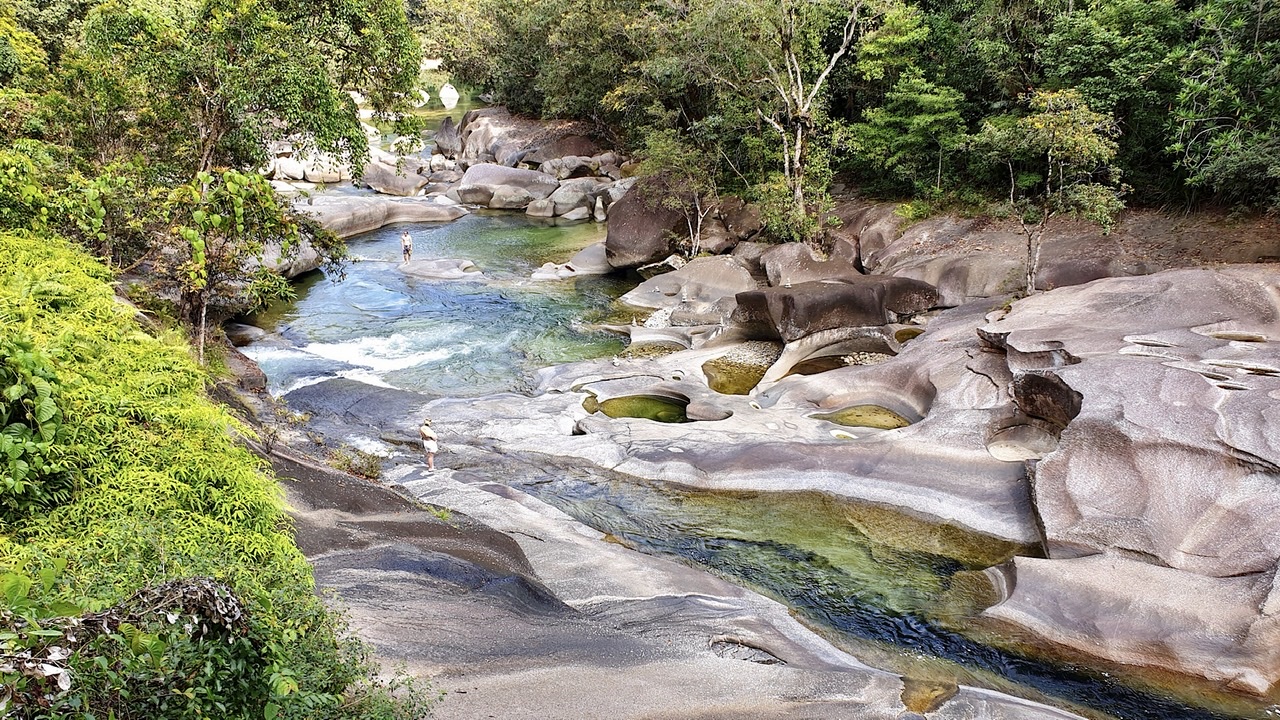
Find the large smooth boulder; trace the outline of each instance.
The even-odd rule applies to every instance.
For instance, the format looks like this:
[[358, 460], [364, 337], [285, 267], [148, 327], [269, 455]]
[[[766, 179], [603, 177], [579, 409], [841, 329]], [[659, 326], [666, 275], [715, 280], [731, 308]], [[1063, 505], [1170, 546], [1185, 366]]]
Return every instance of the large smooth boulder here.
[[806, 243], [786, 243], [769, 249], [761, 255], [760, 261], [770, 285], [777, 286], [823, 280], [855, 280], [863, 276], [852, 264], [836, 259], [821, 261], [815, 257], [811, 248]]
[[577, 134], [570, 134], [541, 145], [524, 156], [523, 162], [531, 164], [540, 164], [554, 159], [572, 156], [590, 158], [601, 152], [601, 147], [593, 139]]
[[551, 218], [555, 216], [555, 205], [553, 201], [549, 199], [543, 199], [530, 202], [526, 208], [526, 214], [531, 217], [542, 218]]
[[560, 216], [558, 220], [564, 223], [572, 223], [585, 222], [591, 218], [591, 211], [584, 207], [577, 207]]
[[679, 269], [652, 277], [621, 297], [620, 301], [629, 306], [646, 309], [672, 309], [681, 306], [690, 313], [703, 315], [712, 323], [719, 322], [732, 314], [737, 294], [756, 287], [755, 281], [745, 269], [729, 257], [700, 257], [690, 261]]
[[448, 222], [468, 214], [467, 210], [457, 205], [447, 205], [427, 199], [399, 199], [381, 196], [337, 195], [322, 195], [294, 202], [294, 210], [311, 216], [324, 227], [334, 232], [341, 238], [347, 238], [397, 222]]
[[[513, 205], [504, 204], [503, 207], [525, 207], [533, 200], [540, 200], [548, 197], [559, 188], [559, 182], [547, 175], [534, 171], [491, 164], [478, 164], [468, 168], [459, 182], [457, 190], [462, 202], [485, 205], [489, 205], [500, 187], [521, 189], [528, 197], [522, 204]], [[504, 190], [504, 198], [511, 198], [512, 190]]]
[[827, 231], [835, 249], [833, 255], [843, 256], [850, 263], [864, 264], [868, 256], [881, 250], [897, 239], [901, 234], [905, 219], [897, 213], [898, 203], [874, 202], [854, 199], [840, 202], [831, 210], [830, 217], [836, 221], [834, 226]]
[[606, 245], [608, 260], [617, 269], [633, 268], [657, 261], [672, 253], [672, 239], [682, 230], [687, 237], [684, 214], [661, 204], [665, 190], [655, 182], [639, 181], [609, 207]]
[[728, 196], [721, 203], [719, 210], [719, 215], [727, 230], [740, 240], [747, 240], [759, 233], [763, 226], [762, 214], [758, 206], [746, 203], [736, 196]]
[[399, 268], [406, 274], [425, 279], [438, 280], [467, 280], [478, 279], [482, 277], [480, 268], [471, 261], [464, 259], [420, 259], [400, 264]]
[[526, 188], [507, 185], [501, 185], [494, 188], [488, 206], [492, 209], [523, 209], [536, 199]]
[[304, 238], [286, 254], [282, 253], [282, 249], [278, 240], [265, 243], [261, 260], [262, 266], [290, 279], [294, 278], [317, 269], [323, 263], [319, 253], [308, 239]]
[[738, 236], [727, 229], [724, 223], [719, 218], [709, 218], [703, 221], [700, 231], [700, 250], [713, 255], [725, 254], [732, 251], [737, 245], [739, 241]]
[[528, 162], [526, 158], [542, 147], [553, 146], [557, 139], [582, 134], [583, 124], [566, 121], [545, 121], [513, 115], [501, 107], [489, 107], [469, 111], [463, 117], [460, 126], [461, 151], [458, 155], [458, 159], [468, 164], [487, 162], [513, 167]]
[[594, 177], [608, 174], [602, 171], [602, 167], [599, 161], [593, 158], [578, 156], [567, 156], [546, 161], [537, 166], [540, 171], [552, 175], [562, 180], [581, 178]]
[[304, 164], [298, 159], [291, 157], [280, 157], [275, 160], [274, 169], [275, 167], [274, 178], [278, 180], [282, 180], [295, 181], [304, 180], [306, 171]]
[[897, 320], [898, 316], [924, 311], [935, 305], [938, 296], [932, 287], [922, 282], [902, 278], [860, 277], [853, 281], [816, 281], [797, 284], [790, 287], [771, 287], [739, 293], [733, 321], [757, 337], [791, 342], [822, 331], [856, 327], [884, 325]]
[[549, 197], [555, 207], [554, 211], [556, 215], [563, 215], [577, 208], [594, 208], [597, 190], [603, 185], [608, 184], [608, 179], [586, 178], [562, 181], [560, 185]]
[[364, 167], [361, 174], [361, 182], [378, 193], [407, 197], [418, 195], [420, 191], [430, 183], [429, 176], [417, 172], [418, 168], [403, 164], [399, 165], [372, 159]]
[[461, 150], [462, 143], [458, 127], [451, 116], [446, 116], [442, 121], [434, 137], [435, 153], [451, 159], [455, 158]]

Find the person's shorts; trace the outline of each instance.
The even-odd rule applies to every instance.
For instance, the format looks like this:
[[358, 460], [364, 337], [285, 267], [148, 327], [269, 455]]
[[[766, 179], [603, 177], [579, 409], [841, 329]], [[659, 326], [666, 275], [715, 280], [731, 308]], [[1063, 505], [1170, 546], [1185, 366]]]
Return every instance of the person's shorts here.
[[428, 439], [423, 439], [422, 441], [425, 452], [432, 453], [438, 453], [438, 444], [436, 440]]

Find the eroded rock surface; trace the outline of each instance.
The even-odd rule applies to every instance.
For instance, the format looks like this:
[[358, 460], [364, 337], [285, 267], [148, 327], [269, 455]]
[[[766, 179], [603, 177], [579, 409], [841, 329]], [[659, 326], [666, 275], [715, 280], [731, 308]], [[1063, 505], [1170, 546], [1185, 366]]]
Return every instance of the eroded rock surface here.
[[[272, 462], [285, 481], [299, 543], [313, 565], [319, 585], [338, 592], [359, 635], [373, 644], [381, 658], [429, 678], [446, 695], [436, 713], [449, 718], [530, 717], [561, 719], [592, 717], [635, 719], [741, 717], [788, 719], [813, 718], [901, 719], [905, 684], [898, 676], [866, 667], [798, 624], [781, 604], [681, 564], [632, 552], [519, 491], [487, 481], [484, 472], [500, 472], [504, 457], [479, 446], [462, 447], [451, 430], [441, 440], [454, 448], [450, 463], [472, 470], [442, 469], [428, 476], [418, 464], [398, 465], [388, 474], [397, 491], [337, 473], [286, 450], [276, 451]], [[1003, 695], [967, 687], [951, 690], [928, 714], [934, 719], [1069, 720], [1075, 715]], [[415, 406], [411, 393], [380, 393], [399, 409]], [[444, 510], [428, 513], [409, 493]]]
[[[1267, 266], [1231, 266], [1222, 268], [1174, 270], [1143, 278], [1111, 278], [1018, 301], [1009, 313], [981, 328], [984, 334], [999, 335], [1020, 375], [1052, 377], [1079, 396], [1073, 418], [1061, 417], [1060, 447], [1038, 463], [1033, 487], [1051, 561], [1018, 564], [1034, 571], [1034, 581], [1024, 586], [1020, 572], [1012, 607], [991, 612], [1054, 639], [1102, 656], [1167, 667], [1264, 694], [1280, 677], [1273, 648], [1280, 646], [1273, 606], [1265, 602], [1280, 556], [1280, 276]], [[1117, 606], [1132, 607], [1111, 623], [1089, 616]], [[1086, 555], [1105, 555], [1094, 574], [1077, 570]], [[1140, 660], [1142, 648], [1162, 647]], [[1147, 595], [1163, 584], [1159, 601]]]

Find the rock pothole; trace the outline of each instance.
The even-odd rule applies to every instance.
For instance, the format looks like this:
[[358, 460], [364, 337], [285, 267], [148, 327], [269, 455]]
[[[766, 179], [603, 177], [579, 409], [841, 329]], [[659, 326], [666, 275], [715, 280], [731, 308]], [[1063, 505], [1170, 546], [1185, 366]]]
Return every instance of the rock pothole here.
[[729, 395], [747, 395], [755, 388], [768, 370], [781, 354], [783, 347], [781, 343], [768, 341], [748, 341], [735, 346], [725, 353], [704, 363], [701, 369], [707, 378], [709, 387], [719, 393]]
[[1056, 434], [1029, 421], [1004, 426], [992, 433], [987, 442], [987, 451], [998, 460], [1012, 462], [1041, 459], [1058, 447], [1059, 439]]
[[823, 420], [847, 427], [869, 428], [873, 429], [890, 430], [909, 426], [920, 418], [913, 420], [891, 409], [872, 404], [861, 404], [849, 406], [829, 413], [820, 413], [812, 415], [814, 419]]
[[602, 413], [611, 418], [621, 418], [626, 417], [647, 419], [665, 423], [680, 423], [689, 422], [687, 411], [689, 400], [668, 396], [639, 394], [614, 397], [602, 401], [592, 394], [582, 401], [584, 409], [592, 413]]

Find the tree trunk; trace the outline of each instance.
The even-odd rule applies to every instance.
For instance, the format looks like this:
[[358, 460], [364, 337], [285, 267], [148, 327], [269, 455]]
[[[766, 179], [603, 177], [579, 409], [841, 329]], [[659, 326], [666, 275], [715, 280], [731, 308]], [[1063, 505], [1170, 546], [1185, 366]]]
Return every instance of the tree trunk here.
[[935, 190], [940, 191], [944, 149], [941, 142], [939, 142], [939, 155], [937, 167], [937, 173], [936, 177]]
[[805, 139], [805, 133], [803, 124], [798, 124], [796, 130], [792, 178], [793, 188], [793, 206], [798, 218], [804, 216], [807, 210], [804, 195], [805, 173], [803, 154]]
[[204, 367], [205, 361], [205, 341], [207, 313], [207, 301], [202, 293], [200, 299], [200, 314], [198, 326], [198, 360], [200, 365]]

